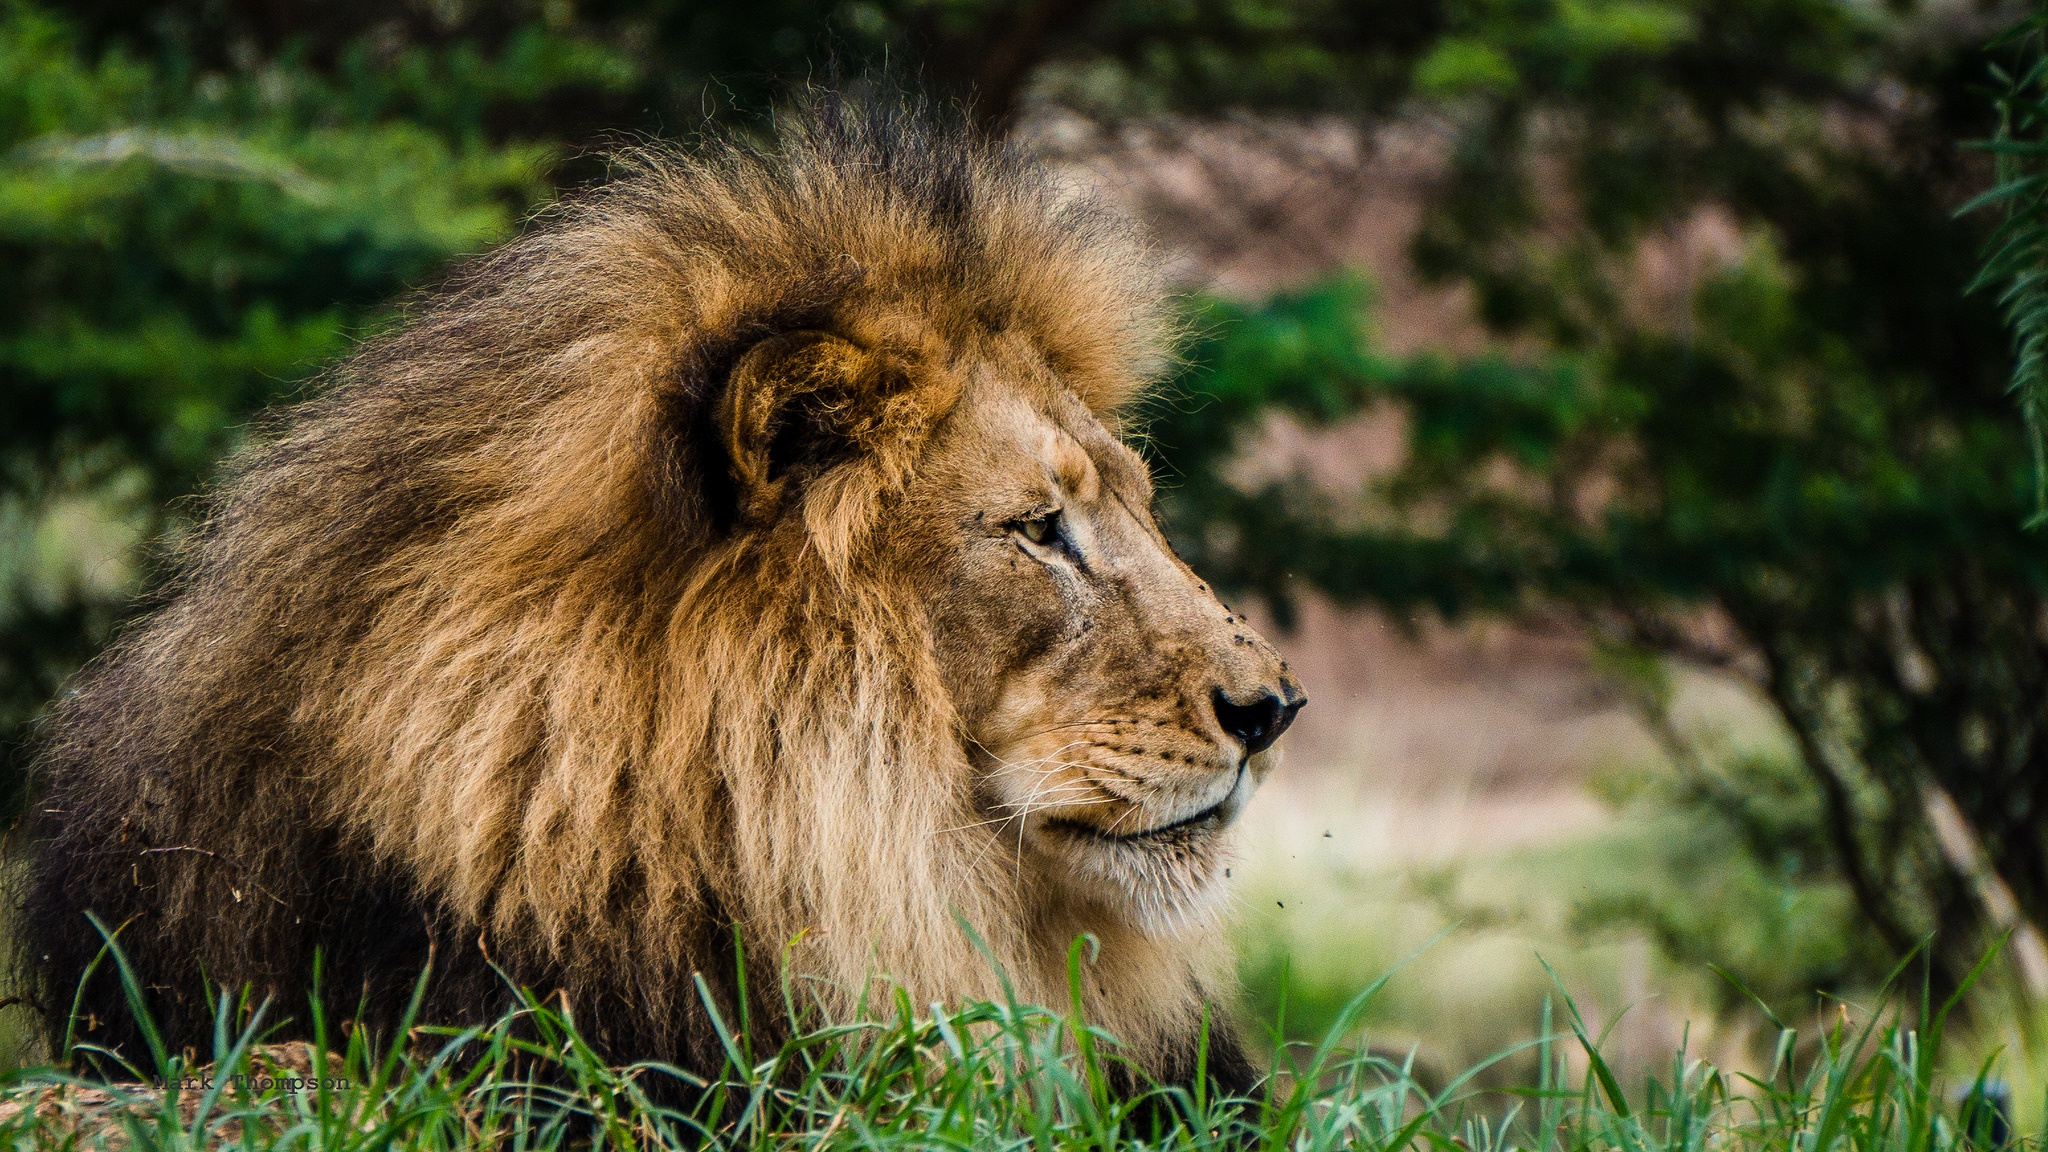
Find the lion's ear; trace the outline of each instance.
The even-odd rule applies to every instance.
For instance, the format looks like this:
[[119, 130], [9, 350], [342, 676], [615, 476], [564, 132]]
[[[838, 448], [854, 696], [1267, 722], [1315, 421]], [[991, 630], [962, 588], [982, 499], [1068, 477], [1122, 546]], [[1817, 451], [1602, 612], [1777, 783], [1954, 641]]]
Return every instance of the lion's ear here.
[[741, 519], [756, 522], [774, 517], [790, 484], [820, 473], [865, 447], [877, 434], [892, 389], [882, 357], [842, 338], [819, 331], [801, 331], [770, 337], [748, 351], [735, 364], [716, 412], [717, 427], [738, 491]]

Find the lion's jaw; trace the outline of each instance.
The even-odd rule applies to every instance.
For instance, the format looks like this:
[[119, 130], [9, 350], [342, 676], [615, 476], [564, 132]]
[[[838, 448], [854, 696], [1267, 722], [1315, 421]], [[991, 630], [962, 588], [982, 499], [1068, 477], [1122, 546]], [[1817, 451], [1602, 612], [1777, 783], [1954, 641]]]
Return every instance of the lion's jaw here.
[[[938, 434], [905, 507], [921, 509], [912, 529], [929, 572], [935, 643], [977, 774], [977, 801], [1015, 861], [1065, 917], [1119, 922], [1150, 936], [1172, 936], [1209, 919], [1230, 856], [1226, 832], [1271, 767], [1270, 744], [1306, 699], [1275, 650], [1177, 559], [1150, 515], [1151, 487], [1144, 464], [1071, 395], [1053, 384], [1021, 385], [1014, 365], [1003, 384], [970, 386]], [[1243, 714], [1254, 704], [1272, 709], [1266, 729], [1247, 728]]]

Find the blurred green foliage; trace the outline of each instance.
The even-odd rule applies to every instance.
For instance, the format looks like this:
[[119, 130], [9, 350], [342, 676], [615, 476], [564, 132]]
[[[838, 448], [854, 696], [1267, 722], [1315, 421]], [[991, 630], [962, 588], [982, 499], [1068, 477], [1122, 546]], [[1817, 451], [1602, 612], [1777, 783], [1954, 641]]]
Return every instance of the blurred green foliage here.
[[346, 7], [295, 0], [257, 5], [216, 0], [74, 0], [69, 9], [95, 43], [127, 41], [166, 45], [209, 68], [292, 53], [319, 69], [361, 45], [495, 45], [534, 26], [569, 29], [604, 43], [635, 65], [637, 81], [623, 89], [555, 98], [536, 111], [539, 123], [572, 140], [617, 127], [676, 134], [709, 117], [759, 115], [792, 81], [858, 74], [884, 65], [922, 88], [969, 105], [990, 126], [1008, 125], [1032, 101], [1055, 100], [1105, 117], [1159, 111], [1217, 112], [1234, 107], [1378, 113], [1406, 96], [1414, 63], [1452, 19], [1452, 8], [1394, 0], [587, 0], [503, 0], [497, 3], [366, 0]]
[[1596, 782], [1626, 822], [1629, 832], [1617, 840], [1571, 908], [1572, 925], [1583, 933], [1617, 927], [1645, 929], [1666, 962], [1679, 972], [1725, 974], [1708, 986], [1721, 1014], [1734, 1015], [1755, 995], [1788, 1020], [1811, 1008], [1814, 993], [1868, 988], [1874, 974], [1887, 973], [1899, 957], [1870, 932], [1828, 849], [1827, 812], [1798, 761], [1773, 751], [1744, 749], [1716, 757], [1713, 767], [1670, 773], [1634, 771], [1611, 774]]
[[89, 55], [71, 24], [37, 8], [15, 2], [0, 10], [0, 268], [0, 393], [7, 397], [0, 447], [0, 746], [11, 791], [23, 722], [105, 634], [144, 575], [135, 545], [167, 528], [166, 508], [204, 478], [250, 412], [283, 397], [387, 314], [404, 288], [436, 274], [452, 255], [477, 250], [509, 234], [525, 212], [548, 196], [555, 141], [494, 139], [485, 121], [569, 85], [612, 87], [631, 77], [615, 54], [592, 43], [535, 30], [509, 40], [496, 55], [418, 48], [373, 67], [363, 51], [349, 51], [325, 74], [280, 58], [238, 73], [202, 72], [175, 57], [152, 60], [119, 48]]
[[[1212, 304], [1185, 400], [1162, 407], [1152, 437], [1183, 481], [1168, 497], [1173, 527], [1195, 566], [1283, 606], [1301, 587], [1406, 613], [1566, 614], [1648, 676], [1630, 688], [1656, 713], [1655, 669], [1677, 659], [1744, 678], [1782, 718], [1824, 818], [1778, 837], [1824, 855], [1894, 955], [1934, 933], [1949, 981], [2003, 924], [1979, 863], [2035, 925], [2048, 920], [2048, 750], [2041, 737], [2048, 668], [2048, 540], [2023, 528], [2031, 504], [2028, 443], [2003, 394], [2009, 362], [1994, 302], [1970, 291], [1984, 228], [1955, 214], [1989, 175], [1960, 146], [1991, 128], [1984, 43], [1995, 30], [1931, 16], [1794, 0], [1605, 7], [1606, 33], [1567, 36], [1577, 5], [1487, 6], [1483, 58], [1470, 50], [1427, 75], [1455, 78], [1453, 168], [1414, 248], [1423, 270], [1471, 285], [1483, 318], [1528, 352], [1454, 362], [1375, 355], [1364, 288], [1344, 279], [1257, 305]], [[1407, 458], [1357, 493], [1330, 494], [1299, 477], [1240, 487], [1220, 469], [1266, 410], [1325, 425], [1381, 404], [1407, 419]], [[1966, 840], [1938, 836], [1926, 813], [1946, 796], [1965, 817]]]
[[1974, 288], [1996, 288], [2015, 342], [2012, 384], [2032, 440], [2035, 470], [2035, 526], [2048, 522], [2048, 15], [2036, 14], [2022, 21], [2008, 33], [2003, 45], [2014, 50], [2018, 60], [2009, 66], [1994, 62], [1993, 73], [2006, 89], [1998, 104], [1999, 122], [1995, 137], [1983, 145], [1997, 157], [1997, 184], [1964, 209], [1996, 208], [2001, 215]]

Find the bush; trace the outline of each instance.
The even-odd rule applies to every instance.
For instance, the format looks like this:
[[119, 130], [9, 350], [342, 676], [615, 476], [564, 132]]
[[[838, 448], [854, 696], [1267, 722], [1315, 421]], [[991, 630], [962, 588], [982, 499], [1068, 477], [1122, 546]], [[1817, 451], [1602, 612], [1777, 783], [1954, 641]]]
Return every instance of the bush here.
[[324, 74], [287, 57], [237, 72], [198, 71], [185, 59], [146, 60], [117, 49], [91, 54], [61, 17], [11, 0], [0, 11], [0, 266], [0, 392], [8, 397], [8, 419], [0, 425], [0, 794], [16, 791], [26, 722], [69, 673], [102, 641], [148, 574], [143, 544], [177, 528], [173, 501], [195, 489], [253, 411], [284, 398], [388, 316], [402, 290], [437, 276], [453, 257], [496, 243], [552, 191], [553, 142], [493, 140], [485, 122], [564, 88], [622, 84], [625, 66], [597, 46], [535, 30], [514, 38], [495, 60], [461, 47], [374, 64], [360, 45]]
[[[1505, 351], [1459, 361], [1375, 352], [1364, 284], [1344, 277], [1255, 304], [1211, 302], [1176, 403], [1161, 406], [1150, 434], [1180, 484], [1166, 499], [1170, 527], [1195, 567], [1286, 612], [1297, 588], [1386, 609], [1395, 619], [1480, 614], [1572, 618], [1615, 665], [1677, 662], [1741, 678], [1771, 705], [1819, 799], [1823, 848], [1867, 925], [1895, 956], [1935, 935], [1939, 986], [1952, 987], [1989, 938], [2048, 922], [2048, 538], [2024, 528], [2034, 504], [2029, 442], [2004, 396], [2011, 362], [1994, 300], [1969, 291], [1990, 221], [1956, 215], [1989, 172], [1971, 168], [1961, 144], [1991, 129], [1978, 30], [1905, 25], [1871, 11], [1793, 0], [1666, 4], [1632, 36], [1555, 35], [1570, 6], [1489, 6], [1484, 42], [1512, 83], [1474, 82], [1447, 108], [1453, 162], [1414, 249], [1424, 271], [1468, 284]], [[1403, 414], [1407, 458], [1359, 492], [1325, 493], [1299, 477], [1235, 486], [1221, 465], [1271, 411], [1324, 425], [1379, 406]], [[1942, 835], [1928, 813], [1953, 809], [1961, 835]], [[1661, 288], [1647, 270], [1655, 258], [1680, 270]]]

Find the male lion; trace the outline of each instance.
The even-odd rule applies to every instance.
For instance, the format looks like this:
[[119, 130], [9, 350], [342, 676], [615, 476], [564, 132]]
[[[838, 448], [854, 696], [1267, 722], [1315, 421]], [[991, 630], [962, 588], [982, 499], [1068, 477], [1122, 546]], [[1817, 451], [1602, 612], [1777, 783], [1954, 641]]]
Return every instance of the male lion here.
[[[999, 994], [970, 924], [1024, 999], [1063, 1004], [1069, 944], [1082, 932], [1099, 939], [1084, 1006], [1159, 1077], [1190, 1076], [1205, 1005], [1220, 989], [1212, 910], [1225, 857], [1222, 835], [1265, 772], [1263, 755], [1305, 699], [1276, 653], [1178, 561], [1154, 524], [1146, 465], [1117, 438], [1118, 415], [1162, 359], [1168, 334], [1153, 258], [1126, 225], [1013, 156], [896, 109], [860, 112], [827, 101], [785, 123], [766, 151], [729, 143], [631, 156], [630, 172], [474, 266], [398, 331], [371, 342], [233, 464], [159, 609], [119, 642], [54, 710], [40, 767], [39, 852], [23, 914], [53, 1033], [102, 938], [86, 912], [117, 932], [171, 1046], [210, 1046], [209, 981], [304, 1005], [318, 953], [330, 1014], [389, 1024], [431, 960], [425, 1016], [450, 1023], [491, 1019], [511, 1001], [504, 977], [565, 998], [606, 1054], [715, 1071], [721, 1053], [691, 975], [733, 1009], [735, 933], [766, 984], [784, 962], [834, 1011], [847, 1011], [885, 975], [920, 1003]], [[82, 1037], [133, 1046], [137, 1034], [110, 965], [83, 990]], [[1226, 1039], [1210, 1066], [1240, 1084], [1250, 1069]]]

